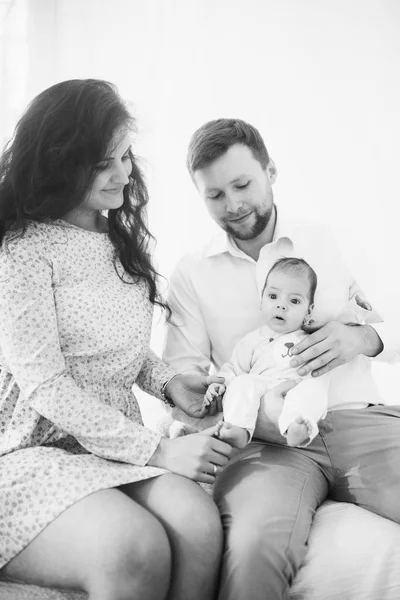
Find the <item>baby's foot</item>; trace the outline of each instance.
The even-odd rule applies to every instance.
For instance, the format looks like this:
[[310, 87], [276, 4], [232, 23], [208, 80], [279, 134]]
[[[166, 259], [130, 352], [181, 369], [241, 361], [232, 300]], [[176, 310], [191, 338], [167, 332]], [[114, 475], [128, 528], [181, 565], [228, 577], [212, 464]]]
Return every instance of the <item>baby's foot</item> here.
[[219, 429], [214, 435], [219, 438], [219, 439], [228, 443], [234, 447], [239, 448], [244, 448], [248, 443], [249, 439], [249, 435], [247, 430], [238, 426], [222, 421], [218, 423]]
[[299, 446], [303, 446], [309, 443], [312, 432], [311, 422], [304, 418], [299, 415], [289, 426], [287, 430], [286, 437], [287, 442], [288, 446], [294, 447]]
[[183, 436], [186, 434], [185, 429], [185, 424], [181, 422], [177, 421], [173, 421], [169, 428], [169, 435], [170, 439], [172, 439]]

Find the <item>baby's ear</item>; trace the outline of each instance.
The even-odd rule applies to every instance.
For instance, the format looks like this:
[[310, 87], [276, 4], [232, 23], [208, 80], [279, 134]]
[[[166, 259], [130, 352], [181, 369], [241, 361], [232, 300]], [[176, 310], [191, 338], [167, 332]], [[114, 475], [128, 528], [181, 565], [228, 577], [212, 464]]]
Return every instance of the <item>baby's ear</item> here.
[[362, 308], [368, 311], [372, 311], [372, 306], [364, 299], [358, 294], [355, 294], [354, 299], [355, 297], [356, 304]]
[[311, 319], [311, 314], [314, 307], [314, 304], [310, 304], [307, 310], [307, 312], [304, 318], [303, 323], [305, 325], [307, 325], [313, 322], [313, 319]]

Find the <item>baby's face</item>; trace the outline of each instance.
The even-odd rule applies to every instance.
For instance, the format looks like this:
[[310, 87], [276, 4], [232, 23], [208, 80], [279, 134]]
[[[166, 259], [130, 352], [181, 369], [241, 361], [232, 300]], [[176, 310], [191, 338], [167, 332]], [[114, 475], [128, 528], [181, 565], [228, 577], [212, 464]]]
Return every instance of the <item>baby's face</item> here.
[[269, 275], [267, 281], [262, 300], [261, 309], [265, 317], [266, 324], [274, 331], [280, 334], [284, 334], [292, 332], [302, 327], [305, 317], [310, 314], [311, 308], [309, 299], [310, 285], [308, 279], [300, 276], [294, 273], [290, 274], [276, 270]]

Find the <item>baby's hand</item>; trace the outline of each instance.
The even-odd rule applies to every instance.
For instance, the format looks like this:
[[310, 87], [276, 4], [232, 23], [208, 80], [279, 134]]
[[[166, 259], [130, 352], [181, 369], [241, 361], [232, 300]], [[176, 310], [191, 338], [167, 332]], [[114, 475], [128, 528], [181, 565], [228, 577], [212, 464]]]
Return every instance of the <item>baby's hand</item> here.
[[206, 392], [203, 402], [203, 406], [207, 407], [211, 405], [211, 403], [215, 401], [218, 397], [223, 395], [226, 389], [224, 384], [213, 383], [211, 384], [210, 384]]

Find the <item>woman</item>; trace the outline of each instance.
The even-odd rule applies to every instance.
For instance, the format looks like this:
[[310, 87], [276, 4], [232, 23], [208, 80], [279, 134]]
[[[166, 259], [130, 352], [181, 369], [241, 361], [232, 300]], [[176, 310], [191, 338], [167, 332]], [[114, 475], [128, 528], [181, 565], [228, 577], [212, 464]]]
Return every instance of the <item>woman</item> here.
[[149, 232], [145, 224], [146, 188], [129, 142], [134, 122], [112, 85], [100, 80], [71, 80], [54, 85], [35, 98], [17, 125], [14, 137], [3, 155], [0, 167], [0, 564], [2, 575], [41, 585], [84, 589], [92, 600], [214, 598], [222, 540], [219, 516], [211, 500], [193, 480], [213, 482], [216, 473], [228, 462], [231, 446], [212, 437], [213, 431], [169, 440], [144, 427], [132, 389], [133, 382], [158, 398], [168, 397], [189, 414], [202, 416], [201, 399], [211, 378], [176, 374], [150, 351], [149, 343], [153, 304], [163, 304], [157, 293], [156, 274], [148, 254]]

